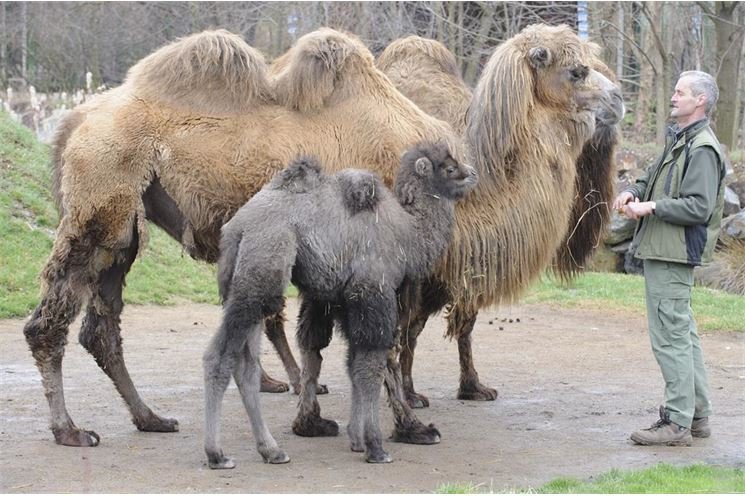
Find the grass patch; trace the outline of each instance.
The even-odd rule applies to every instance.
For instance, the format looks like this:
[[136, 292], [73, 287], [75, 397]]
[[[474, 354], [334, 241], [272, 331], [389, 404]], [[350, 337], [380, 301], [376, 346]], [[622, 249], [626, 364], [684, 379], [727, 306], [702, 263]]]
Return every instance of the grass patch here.
[[[653, 467], [641, 470], [622, 470], [614, 469], [587, 482], [571, 478], [562, 478], [556, 479], [538, 488], [520, 489], [503, 489], [500, 493], [522, 494], [526, 493], [549, 494], [582, 494], [605, 493], [611, 494], [718, 493], [741, 493], [745, 491], [745, 471], [741, 468], [736, 468], [699, 464], [678, 467], [665, 464], [659, 464]], [[438, 487], [435, 492], [442, 494], [458, 494], [491, 493], [495, 491], [470, 483], [463, 484], [446, 484]]]
[[558, 479], [547, 484], [534, 492], [541, 493], [615, 493], [659, 493], [742, 493], [745, 489], [745, 473], [742, 469], [699, 464], [682, 467], [661, 464], [644, 470], [624, 471], [615, 469], [598, 477], [592, 481], [583, 481], [567, 478]]
[[[570, 282], [563, 282], [551, 276], [545, 275], [531, 287], [521, 301], [525, 303], [548, 303], [566, 307], [585, 308], [599, 310], [608, 310], [629, 311], [641, 314], [646, 314], [643, 276], [612, 273], [586, 272]], [[693, 287], [692, 306], [699, 330], [704, 331], [720, 330], [725, 331], [745, 331], [745, 297], [703, 287]]]

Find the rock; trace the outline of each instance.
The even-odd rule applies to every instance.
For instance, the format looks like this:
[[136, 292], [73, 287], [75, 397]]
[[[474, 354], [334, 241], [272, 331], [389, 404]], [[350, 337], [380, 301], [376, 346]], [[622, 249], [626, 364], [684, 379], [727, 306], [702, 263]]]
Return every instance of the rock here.
[[624, 262], [624, 271], [628, 274], [643, 274], [643, 264], [642, 260], [633, 257], [630, 251], [627, 251], [625, 255]]
[[724, 203], [723, 216], [729, 216], [738, 213], [741, 209], [741, 202], [739, 197], [737, 193], [728, 186], [724, 190]]
[[728, 184], [728, 188], [732, 190], [738, 196], [740, 205], [741, 207], [745, 207], [745, 180], [738, 180], [732, 182]]
[[736, 239], [745, 239], [745, 210], [741, 210], [741, 211], [733, 215], [728, 216], [722, 220], [720, 238], [724, 236]]
[[623, 255], [613, 251], [613, 249], [604, 244], [600, 244], [593, 254], [587, 265], [587, 270], [595, 272], [623, 272]]
[[616, 245], [633, 237], [634, 232], [636, 225], [636, 221], [629, 218], [615, 211], [612, 211], [607, 234], [604, 240], [605, 244], [610, 245]]

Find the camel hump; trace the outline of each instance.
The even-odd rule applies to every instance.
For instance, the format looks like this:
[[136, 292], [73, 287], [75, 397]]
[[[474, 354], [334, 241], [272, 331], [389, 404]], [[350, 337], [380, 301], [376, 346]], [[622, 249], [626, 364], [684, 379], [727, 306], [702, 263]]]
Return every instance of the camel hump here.
[[445, 73], [460, 79], [460, 74], [457, 61], [453, 53], [444, 46], [441, 42], [413, 35], [391, 42], [377, 59], [377, 66], [385, 72], [391, 66], [406, 60], [416, 61], [416, 66], [433, 66]]
[[278, 173], [272, 181], [270, 188], [273, 189], [284, 190], [293, 193], [301, 193], [309, 191], [318, 187], [321, 183], [323, 175], [319, 160], [313, 156], [301, 156], [294, 160], [284, 169]]
[[338, 173], [337, 176], [341, 190], [344, 204], [351, 214], [355, 214], [362, 211], [372, 211], [379, 204], [381, 192], [384, 187], [379, 178], [374, 174], [368, 171], [353, 169], [347, 169]]
[[247, 44], [241, 37], [225, 30], [206, 31], [182, 38], [157, 50], [133, 66], [128, 73], [127, 82], [131, 84], [136, 95], [142, 98], [208, 113], [241, 113], [271, 98], [265, 61], [261, 53]]
[[364, 44], [356, 37], [328, 28], [322, 28], [300, 38], [293, 47], [273, 63], [274, 88], [278, 102], [290, 109], [304, 112], [323, 108], [338, 87], [350, 82], [360, 84], [360, 81], [352, 81], [353, 77], [348, 77], [361, 66], [369, 70], [374, 70], [374, 60], [372, 55]]

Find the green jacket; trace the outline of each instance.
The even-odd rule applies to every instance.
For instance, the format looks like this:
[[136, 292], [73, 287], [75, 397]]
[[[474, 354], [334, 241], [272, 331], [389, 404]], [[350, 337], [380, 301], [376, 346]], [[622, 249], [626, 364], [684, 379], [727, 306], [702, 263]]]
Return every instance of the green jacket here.
[[683, 263], [695, 266], [710, 262], [719, 232], [723, 209], [725, 164], [718, 140], [709, 126], [709, 119], [703, 119], [678, 132], [672, 127], [668, 132], [665, 148], [659, 160], [627, 190], [643, 201], [656, 201], [655, 213], [640, 219], [637, 225], [631, 249], [637, 258]]

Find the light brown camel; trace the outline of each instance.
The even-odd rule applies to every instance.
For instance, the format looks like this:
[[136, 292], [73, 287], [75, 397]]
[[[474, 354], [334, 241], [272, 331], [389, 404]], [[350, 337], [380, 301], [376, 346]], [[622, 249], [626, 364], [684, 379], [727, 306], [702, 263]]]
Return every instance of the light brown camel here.
[[[561, 277], [567, 279], [581, 271], [600, 240], [609, 217], [608, 202], [613, 194], [614, 174], [614, 150], [619, 138], [618, 122], [624, 112], [620, 98], [615, 106], [597, 113], [595, 132], [591, 140], [587, 142], [576, 162], [576, 186], [562, 191], [555, 190], [553, 200], [572, 207], [569, 221], [562, 230], [561, 224], [547, 224], [545, 228], [553, 233], [555, 241], [548, 246], [529, 244], [526, 249], [543, 253], [540, 258]], [[462, 135], [469, 124], [468, 107], [480, 105], [460, 75], [455, 57], [441, 42], [416, 36], [410, 36], [393, 42], [378, 56], [376, 64], [400, 91], [427, 113], [449, 123]], [[470, 310], [464, 309], [465, 299], [456, 299], [450, 294], [441, 294], [448, 287], [441, 274], [431, 282], [429, 305], [421, 310], [404, 333], [400, 361], [403, 385], [409, 404], [414, 407], [428, 407], [428, 399], [414, 390], [412, 374], [414, 352], [418, 336], [430, 315], [448, 304], [450, 310], [447, 336], [458, 339], [461, 370], [458, 399], [495, 400], [498, 392], [481, 384], [474, 366], [471, 349], [471, 333], [476, 314], [481, 305], [515, 301], [546, 265], [536, 264], [527, 266], [517, 279], [507, 273], [508, 281], [521, 281], [516, 285], [498, 284], [492, 287], [490, 297], [478, 299], [476, 305], [470, 304]], [[507, 210], [500, 215], [499, 236], [531, 239], [542, 224], [542, 217], [535, 216], [532, 222], [525, 223], [523, 218], [511, 215], [511, 210], [531, 201], [529, 196], [506, 206]], [[494, 251], [499, 263], [474, 270], [474, 274], [497, 280], [501, 279], [498, 267], [509, 267], [511, 261], [520, 256], [511, 250], [526, 250], [525, 244], [509, 243]], [[613, 80], [613, 74], [598, 57], [599, 47], [586, 41], [587, 52], [593, 56], [591, 67]], [[558, 248], [552, 261], [546, 255], [552, 246]], [[547, 215], [565, 216], [561, 207]], [[536, 192], [546, 190], [544, 186], [536, 188]], [[546, 176], [542, 180], [553, 181], [552, 177]]]
[[[458, 156], [458, 145], [449, 126], [429, 116], [401, 95], [375, 67], [371, 53], [358, 39], [326, 28], [304, 36], [276, 64], [270, 76], [261, 54], [227, 31], [210, 31], [191, 36], [161, 48], [131, 68], [124, 84], [77, 108], [63, 121], [53, 149], [55, 192], [61, 216], [53, 251], [42, 273], [43, 296], [23, 331], [41, 374], [51, 413], [51, 428], [58, 444], [93, 447], [100, 441], [97, 433], [77, 428], [65, 408], [61, 366], [69, 325], [84, 304], [88, 304], [79, 340], [111, 378], [127, 404], [137, 428], [144, 431], [177, 431], [178, 422], [156, 415], [140, 398], [125, 366], [119, 326], [124, 278], [147, 238], [147, 220], [153, 221], [182, 243], [194, 258], [216, 262], [220, 227], [282, 167], [300, 154], [314, 154], [331, 171], [351, 166], [376, 170], [387, 184], [391, 184], [403, 152], [416, 142], [444, 140]], [[422, 426], [434, 439], [437, 430]], [[284, 339], [280, 317], [278, 334]]]

